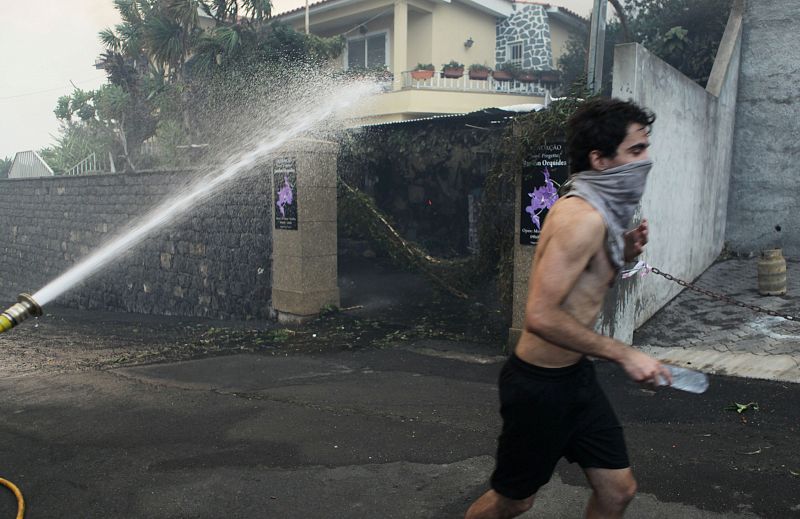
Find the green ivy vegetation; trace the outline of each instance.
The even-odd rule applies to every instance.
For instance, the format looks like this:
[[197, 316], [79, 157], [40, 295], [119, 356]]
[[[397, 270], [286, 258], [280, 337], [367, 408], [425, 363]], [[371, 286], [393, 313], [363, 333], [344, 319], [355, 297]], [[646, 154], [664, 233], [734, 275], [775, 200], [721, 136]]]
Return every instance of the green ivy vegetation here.
[[[732, 0], [624, 0], [619, 4], [626, 22], [627, 31], [618, 17], [606, 26], [604, 59], [603, 92], [610, 94], [612, 79], [614, 46], [632, 41], [640, 43], [651, 52], [702, 86], [706, 85], [731, 10]], [[577, 37], [573, 36], [568, 42], [566, 51], [559, 60], [559, 67], [567, 81], [571, 83], [585, 74], [590, 34], [586, 31]]]
[[9, 157], [4, 158], [0, 160], [0, 178], [7, 178], [10, 169], [13, 162], [13, 158]]
[[402, 268], [423, 273], [441, 289], [459, 298], [468, 298], [467, 294], [463, 291], [473, 269], [471, 258], [457, 259], [445, 259], [432, 256], [420, 245], [401, 236], [387, 215], [378, 208], [372, 198], [349, 184], [343, 179], [339, 179], [338, 219], [343, 236], [352, 236], [366, 238], [377, 251], [386, 256], [396, 265]]
[[[564, 99], [553, 102], [547, 109], [519, 116], [507, 127], [500, 141], [492, 151], [494, 165], [484, 180], [479, 227], [479, 252], [475, 257], [451, 259], [437, 258], [428, 253], [422, 245], [401, 236], [390, 217], [378, 208], [372, 198], [355, 187], [354, 183], [340, 177], [339, 190], [339, 225], [342, 236], [366, 239], [377, 252], [387, 257], [398, 267], [423, 273], [441, 289], [455, 296], [465, 298], [476, 281], [494, 277], [497, 281], [498, 296], [505, 310], [506, 318], [510, 319], [513, 288], [513, 253], [515, 237], [515, 181], [530, 150], [552, 142], [563, 142], [565, 123], [589, 94], [579, 82]], [[378, 167], [388, 158], [380, 156], [384, 148], [367, 139], [349, 142], [348, 160], [358, 160], [370, 167]], [[396, 131], [382, 137], [383, 142], [392, 142], [393, 147], [402, 150], [411, 149], [427, 135], [421, 131], [410, 132]]]
[[[62, 127], [56, 145], [43, 151], [42, 155], [58, 171], [67, 170], [92, 152], [104, 157], [111, 153], [119, 170], [140, 170], [152, 167], [181, 167], [195, 157], [177, 151], [176, 145], [220, 143], [230, 132], [219, 124], [219, 116], [235, 114], [234, 100], [257, 92], [262, 98], [287, 86], [280, 80], [270, 81], [270, 72], [287, 64], [312, 70], [324, 70], [328, 62], [343, 51], [346, 39], [342, 35], [326, 38], [301, 33], [271, 18], [271, 1], [265, 0], [112, 0], [122, 22], [98, 33], [104, 49], [99, 61], [107, 74], [109, 83], [96, 91], [76, 91], [60, 98], [54, 111]], [[150, 138], [161, 153], [145, 152], [142, 145]], [[213, 21], [213, 28], [201, 21], [199, 10], [205, 12]], [[251, 78], [267, 78], [259, 82]]]

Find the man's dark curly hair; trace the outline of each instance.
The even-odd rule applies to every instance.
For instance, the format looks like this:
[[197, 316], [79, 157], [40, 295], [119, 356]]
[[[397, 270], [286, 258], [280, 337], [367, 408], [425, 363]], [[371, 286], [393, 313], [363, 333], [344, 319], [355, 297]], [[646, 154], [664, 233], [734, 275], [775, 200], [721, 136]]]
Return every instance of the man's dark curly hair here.
[[589, 153], [594, 150], [600, 151], [603, 157], [613, 158], [616, 154], [617, 149], [625, 138], [630, 124], [638, 123], [646, 127], [651, 127], [657, 117], [652, 112], [639, 106], [631, 101], [624, 101], [612, 98], [597, 98], [583, 104], [570, 118], [567, 123], [567, 146], [570, 162], [570, 170], [572, 174], [591, 169]]

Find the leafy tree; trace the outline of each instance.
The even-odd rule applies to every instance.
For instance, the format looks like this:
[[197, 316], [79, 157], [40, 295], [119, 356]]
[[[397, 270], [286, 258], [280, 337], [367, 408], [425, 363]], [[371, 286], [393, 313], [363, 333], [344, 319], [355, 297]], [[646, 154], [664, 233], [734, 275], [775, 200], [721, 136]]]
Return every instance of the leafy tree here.
[[0, 160], [0, 178], [8, 178], [8, 173], [14, 160], [10, 157], [5, 158]]
[[626, 0], [626, 7], [632, 18], [632, 29], [638, 41], [693, 80], [705, 85], [711, 72], [717, 49], [726, 25], [728, 16], [731, 10], [732, 0]]
[[61, 132], [56, 138], [56, 142], [54, 146], [43, 148], [39, 153], [45, 161], [54, 171], [56, 175], [63, 174], [94, 152], [100, 159], [104, 158], [108, 151], [114, 149], [113, 142], [105, 131], [97, 127], [82, 124], [62, 125]]
[[62, 125], [62, 134], [55, 149], [45, 151], [57, 168], [63, 171], [70, 168], [90, 154], [95, 153], [104, 157], [108, 152], [119, 158], [126, 168], [135, 170], [134, 159], [130, 149], [131, 133], [135, 142], [140, 145], [145, 135], [155, 133], [154, 121], [152, 128], [143, 126], [139, 120], [129, 125], [128, 117], [137, 115], [133, 96], [121, 86], [108, 84], [97, 90], [91, 91], [76, 90], [69, 96], [60, 97], [54, 112]]
[[[232, 75], [256, 74], [272, 63], [321, 63], [340, 53], [344, 46], [343, 38], [325, 38], [297, 33], [290, 26], [269, 20], [272, 5], [268, 0], [114, 0], [124, 21], [113, 30], [107, 29], [99, 34], [106, 47], [104, 58], [110, 81], [122, 87], [131, 94], [131, 107], [138, 115], [135, 125], [145, 127], [147, 131], [136, 136], [131, 147], [135, 152], [136, 144], [153, 135], [161, 122], [174, 120], [180, 123], [184, 133], [190, 141], [206, 140], [214, 129], [213, 118], [206, 115], [211, 106], [208, 100], [219, 82], [234, 84], [240, 89], [241, 83], [225, 81]], [[198, 8], [214, 19], [214, 27], [204, 30], [200, 28]], [[174, 126], [165, 124], [169, 134], [175, 136]], [[229, 97], [237, 95], [233, 90], [227, 93]]]
[[[624, 0], [617, 20], [607, 25], [605, 46], [603, 87], [605, 94], [610, 92], [614, 45], [628, 41], [634, 41], [642, 44], [650, 51], [701, 85], [707, 82], [730, 11], [732, 0]], [[588, 53], [588, 32], [569, 41], [567, 50], [558, 63], [566, 81], [585, 78], [586, 57]]]
[[[121, 17], [121, 23], [98, 34], [105, 48], [101, 60], [110, 84], [94, 92], [76, 91], [59, 99], [55, 112], [62, 124], [62, 135], [55, 147], [44, 151], [53, 163], [69, 168], [76, 156], [92, 147], [103, 145], [132, 170], [148, 163], [141, 150], [144, 142], [153, 136], [167, 146], [208, 142], [222, 131], [215, 115], [222, 110], [219, 100], [241, 98], [243, 93], [252, 95], [253, 87], [241, 78], [258, 77], [270, 66], [278, 63], [322, 65], [331, 58], [340, 54], [344, 46], [344, 38], [322, 38], [298, 33], [289, 26], [270, 20], [272, 3], [268, 0], [112, 0]], [[172, 150], [161, 157], [166, 163], [177, 165], [181, 160]], [[209, 22], [201, 23], [201, 12], [208, 15], [213, 26], [207, 29]]]

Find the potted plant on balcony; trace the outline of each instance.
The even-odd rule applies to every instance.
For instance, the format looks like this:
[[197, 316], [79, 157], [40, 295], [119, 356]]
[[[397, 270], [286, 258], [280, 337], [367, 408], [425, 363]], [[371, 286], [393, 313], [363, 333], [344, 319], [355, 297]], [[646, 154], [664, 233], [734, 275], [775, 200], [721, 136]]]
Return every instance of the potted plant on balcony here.
[[480, 64], [472, 64], [469, 68], [469, 79], [474, 80], [486, 80], [491, 72], [490, 68], [484, 65]]
[[519, 68], [516, 64], [509, 62], [503, 62], [505, 63], [498, 64], [492, 74], [493, 78], [497, 81], [509, 81], [513, 79], [519, 69]]
[[443, 64], [442, 69], [442, 77], [447, 78], [459, 78], [463, 76], [464, 69], [464, 65], [454, 60], [452, 60], [448, 63]]
[[423, 81], [432, 78], [435, 71], [435, 68], [433, 64], [425, 64], [419, 63], [411, 72], [411, 76], [413, 80], [419, 81]]
[[520, 69], [516, 75], [516, 80], [523, 83], [531, 83], [539, 80], [539, 72], [533, 69]]
[[389, 69], [386, 65], [377, 65], [379, 66], [374, 66], [368, 69], [368, 73], [378, 82], [389, 82], [393, 81], [394, 77], [393, 73]]
[[560, 72], [557, 70], [544, 70], [540, 72], [540, 78], [539, 78], [542, 83], [556, 83], [560, 81]]

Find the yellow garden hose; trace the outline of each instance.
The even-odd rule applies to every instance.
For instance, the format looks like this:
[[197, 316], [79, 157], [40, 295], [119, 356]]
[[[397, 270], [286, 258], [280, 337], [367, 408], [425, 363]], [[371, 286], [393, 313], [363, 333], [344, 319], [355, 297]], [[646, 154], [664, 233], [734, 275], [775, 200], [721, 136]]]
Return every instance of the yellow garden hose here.
[[25, 503], [22, 494], [18, 488], [14, 484], [7, 480], [0, 478], [0, 484], [7, 487], [14, 493], [17, 499], [18, 506], [18, 510], [17, 514], [16, 519], [23, 519], [24, 515], [25, 507]]

